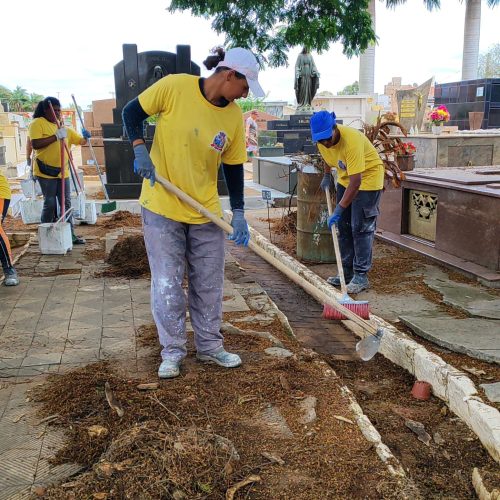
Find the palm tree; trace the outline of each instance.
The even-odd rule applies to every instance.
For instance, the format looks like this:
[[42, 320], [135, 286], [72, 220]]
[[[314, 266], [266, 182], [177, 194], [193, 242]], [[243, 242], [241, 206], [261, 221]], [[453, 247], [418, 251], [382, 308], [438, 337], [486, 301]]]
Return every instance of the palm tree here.
[[28, 97], [28, 101], [27, 104], [29, 108], [28, 110], [32, 110], [34, 111], [39, 102], [43, 100], [45, 96], [35, 93], [30, 93]]
[[[481, 0], [466, 0], [466, 9], [464, 31], [464, 42], [462, 68], [462, 80], [474, 79], [478, 78], [479, 56], [480, 25], [481, 21]], [[500, 0], [487, 0], [487, 4], [491, 9], [500, 3]]]
[[17, 86], [12, 92], [9, 100], [9, 104], [12, 111], [22, 111], [25, 109], [29, 99], [27, 92], [23, 87]]
[[[373, 43], [360, 55], [359, 66], [359, 94], [374, 94], [375, 57], [375, 44]], [[376, 15], [375, 0], [370, 0], [368, 10], [372, 19], [372, 29], [376, 34]]]

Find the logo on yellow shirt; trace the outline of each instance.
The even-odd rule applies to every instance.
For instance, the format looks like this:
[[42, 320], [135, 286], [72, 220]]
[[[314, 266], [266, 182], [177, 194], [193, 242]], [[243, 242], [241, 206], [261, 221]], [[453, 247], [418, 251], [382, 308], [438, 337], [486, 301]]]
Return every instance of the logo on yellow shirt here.
[[339, 160], [338, 163], [339, 168], [345, 171], [346, 170], [346, 166], [342, 160]]
[[211, 147], [217, 151], [222, 152], [226, 143], [226, 139], [227, 137], [226, 133], [225, 133], [221, 131], [216, 134], [211, 144]]

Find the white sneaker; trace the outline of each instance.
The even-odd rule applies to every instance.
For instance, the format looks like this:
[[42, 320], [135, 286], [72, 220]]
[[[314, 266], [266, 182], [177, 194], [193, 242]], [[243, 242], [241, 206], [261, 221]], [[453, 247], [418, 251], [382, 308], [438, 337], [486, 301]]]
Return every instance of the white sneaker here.
[[209, 354], [197, 354], [197, 359], [203, 362], [212, 362], [226, 368], [234, 368], [239, 366], [243, 363], [239, 355], [225, 351], [224, 348], [219, 348], [221, 349], [217, 351]]
[[4, 269], [4, 277], [5, 275], [4, 284], [6, 286], [15, 286], [19, 285], [19, 279], [16, 271], [14, 267], [9, 267], [11, 268]]
[[171, 359], [166, 359], [162, 361], [158, 370], [158, 377], [167, 379], [172, 378], [179, 376], [180, 372], [180, 368], [181, 360]]

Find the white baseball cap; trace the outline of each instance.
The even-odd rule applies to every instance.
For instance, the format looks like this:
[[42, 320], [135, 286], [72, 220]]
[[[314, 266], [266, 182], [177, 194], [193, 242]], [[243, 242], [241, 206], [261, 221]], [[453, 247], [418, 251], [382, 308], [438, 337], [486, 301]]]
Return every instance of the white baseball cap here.
[[249, 49], [239, 48], [232, 48], [225, 52], [224, 60], [219, 62], [216, 67], [226, 67], [232, 69], [245, 76], [253, 95], [258, 98], [265, 97], [265, 93], [258, 81], [259, 66], [256, 58]]

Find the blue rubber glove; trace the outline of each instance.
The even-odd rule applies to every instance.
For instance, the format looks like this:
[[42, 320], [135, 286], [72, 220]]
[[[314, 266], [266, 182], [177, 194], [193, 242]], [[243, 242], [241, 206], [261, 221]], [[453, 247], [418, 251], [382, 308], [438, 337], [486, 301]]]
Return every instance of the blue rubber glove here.
[[233, 234], [229, 236], [229, 239], [234, 241], [238, 245], [248, 246], [248, 243], [250, 239], [250, 235], [247, 223], [244, 216], [244, 209], [234, 209], [233, 212], [233, 216], [231, 221], [231, 225], [233, 228]]
[[333, 213], [328, 219], [328, 221], [327, 221], [329, 229], [331, 229], [333, 225], [338, 225], [339, 219], [340, 221], [341, 216], [345, 209], [338, 204], [337, 204]]
[[86, 140], [90, 139], [91, 135], [91, 133], [85, 129], [82, 129], [82, 135]]
[[145, 144], [138, 144], [133, 148], [135, 157], [134, 164], [134, 172], [142, 177], [150, 180], [151, 187], [153, 187], [155, 182], [155, 169], [154, 165], [151, 160], [150, 156]]
[[322, 179], [320, 186], [323, 191], [326, 191], [328, 188], [331, 193], [333, 185], [332, 178], [330, 171], [329, 173], [325, 172]]

